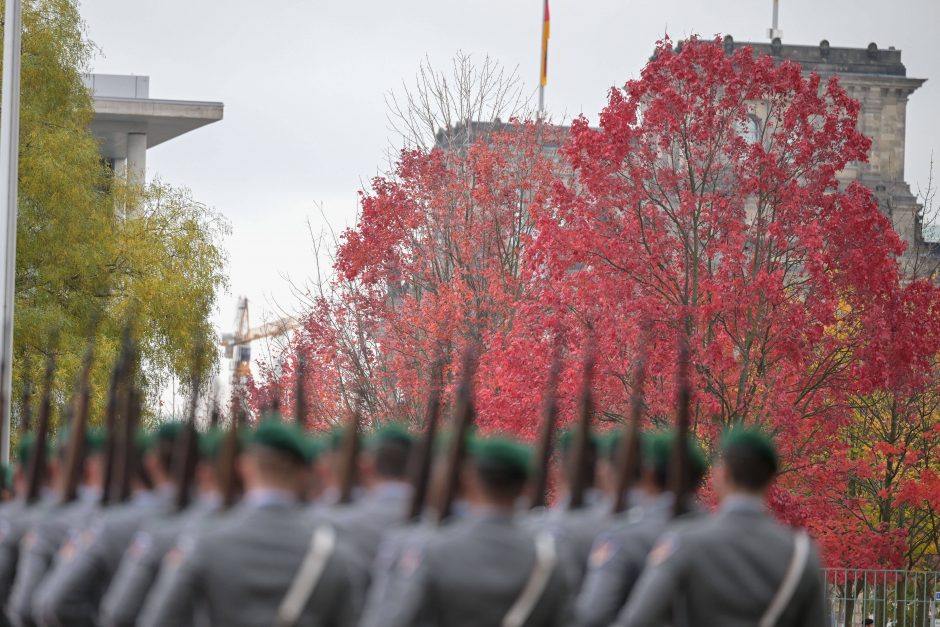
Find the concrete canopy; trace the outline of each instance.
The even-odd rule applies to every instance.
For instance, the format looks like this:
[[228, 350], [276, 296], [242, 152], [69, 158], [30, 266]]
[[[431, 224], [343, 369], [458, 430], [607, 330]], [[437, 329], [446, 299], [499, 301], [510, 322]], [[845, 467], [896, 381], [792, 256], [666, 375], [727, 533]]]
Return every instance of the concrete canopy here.
[[95, 97], [94, 102], [95, 115], [91, 125], [91, 131], [100, 140], [102, 156], [109, 159], [123, 159], [127, 157], [127, 135], [134, 133], [146, 134], [148, 149], [193, 130], [223, 119], [223, 103], [205, 102]]

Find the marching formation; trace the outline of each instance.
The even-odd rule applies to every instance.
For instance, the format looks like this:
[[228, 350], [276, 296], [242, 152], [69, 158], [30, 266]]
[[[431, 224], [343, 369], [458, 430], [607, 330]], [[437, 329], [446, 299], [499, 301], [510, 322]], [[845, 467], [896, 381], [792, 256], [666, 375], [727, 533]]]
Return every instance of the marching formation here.
[[[305, 433], [303, 402], [296, 403], [295, 417], [284, 417], [274, 408], [251, 425], [237, 406], [225, 426], [216, 410], [206, 430], [197, 432], [194, 399], [187, 421], [141, 427], [141, 395], [133, 384], [133, 351], [126, 347], [113, 377], [103, 429], [89, 426], [88, 353], [67, 423], [51, 438], [49, 388], [55, 366], [50, 362], [35, 426], [25, 397], [10, 498], [0, 506], [0, 588], [4, 609], [2, 624], [54, 626], [405, 626], [480, 627], [592, 626], [825, 626], [825, 586], [816, 549], [806, 535], [780, 526], [767, 511], [765, 496], [778, 468], [773, 440], [755, 428], [736, 427], [725, 433], [712, 466], [688, 429], [688, 387], [680, 359], [680, 394], [675, 428], [641, 431], [643, 363], [638, 364], [631, 424], [603, 434], [592, 432], [591, 359], [587, 361], [578, 421], [570, 430], [556, 433], [557, 407], [550, 389], [536, 451], [513, 438], [475, 433], [472, 393], [473, 360], [467, 357], [449, 425], [443, 426], [439, 367], [420, 434], [396, 423], [366, 427], [355, 412], [335, 432]], [[695, 496], [709, 474], [719, 506], [710, 514]], [[550, 381], [553, 388], [560, 370], [556, 360]]]

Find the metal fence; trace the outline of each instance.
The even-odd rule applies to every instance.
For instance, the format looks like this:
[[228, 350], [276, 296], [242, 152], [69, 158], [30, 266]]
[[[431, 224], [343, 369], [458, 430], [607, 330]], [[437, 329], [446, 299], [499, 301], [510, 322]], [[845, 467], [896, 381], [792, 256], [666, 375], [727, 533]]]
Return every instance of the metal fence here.
[[881, 570], [828, 569], [826, 573], [831, 620], [834, 627], [865, 627], [865, 619], [873, 619], [875, 627], [940, 627], [940, 572], [887, 571]]

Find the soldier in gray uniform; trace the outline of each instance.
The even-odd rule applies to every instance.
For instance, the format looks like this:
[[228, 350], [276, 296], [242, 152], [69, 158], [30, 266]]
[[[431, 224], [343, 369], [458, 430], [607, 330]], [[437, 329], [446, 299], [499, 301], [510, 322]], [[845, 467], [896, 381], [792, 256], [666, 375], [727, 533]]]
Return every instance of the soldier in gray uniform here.
[[[32, 610], [33, 593], [51, 566], [56, 553], [64, 541], [70, 529], [84, 528], [99, 506], [102, 494], [104, 431], [91, 428], [86, 431], [85, 446], [85, 458], [76, 499], [68, 503], [57, 502], [29, 531], [22, 540], [20, 561], [7, 609], [13, 623], [24, 626], [33, 625]], [[65, 429], [59, 436], [59, 451], [64, 452], [67, 446], [69, 430]]]
[[[575, 604], [576, 622], [581, 627], [605, 627], [611, 624], [627, 600], [644, 567], [648, 554], [672, 518], [674, 495], [668, 490], [675, 438], [670, 432], [643, 434], [641, 441], [640, 503], [612, 519], [610, 527], [598, 536], [591, 551], [586, 577]], [[701, 448], [692, 444], [689, 453], [689, 485], [698, 487], [707, 471], [707, 463]]]
[[134, 627], [158, 573], [163, 559], [182, 533], [190, 533], [214, 522], [221, 509], [221, 498], [216, 464], [225, 434], [216, 428], [199, 437], [200, 458], [197, 462], [195, 475], [198, 491], [196, 500], [182, 512], [172, 512], [144, 525], [137, 533], [124, 555], [101, 604], [101, 625]]
[[[76, 627], [97, 624], [99, 604], [120, 562], [121, 558], [139, 527], [146, 521], [165, 514], [171, 507], [175, 489], [171, 474], [172, 459], [176, 441], [182, 432], [182, 423], [165, 423], [159, 427], [155, 435], [140, 442], [144, 449], [142, 474], [133, 478], [133, 492], [130, 501], [106, 508], [78, 533], [71, 533], [57, 555], [53, 567], [39, 585], [33, 596], [33, 618], [39, 625], [67, 625]], [[151, 490], [146, 487], [148, 481], [155, 487]]]
[[592, 433], [585, 452], [583, 473], [587, 480], [585, 487], [583, 507], [575, 509], [569, 509], [570, 493], [570, 468], [574, 438], [573, 432], [568, 431], [561, 434], [559, 441], [560, 459], [556, 467], [557, 484], [559, 488], [559, 497], [550, 509], [529, 519], [534, 529], [547, 531], [555, 538], [568, 581], [569, 590], [574, 594], [580, 588], [594, 540], [609, 522], [610, 503], [606, 496], [595, 484], [599, 443], [597, 438]]
[[777, 523], [767, 511], [766, 495], [777, 470], [778, 458], [772, 442], [757, 430], [738, 427], [723, 438], [721, 459], [714, 471], [715, 489], [721, 504], [718, 514], [687, 525], [680, 525], [662, 536], [650, 554], [647, 566], [626, 606], [615, 624], [619, 627], [648, 627], [665, 625], [707, 627], [752, 627], [765, 624], [777, 627], [824, 627], [827, 623], [824, 579], [817, 550], [804, 532], [796, 532]]
[[296, 425], [268, 419], [257, 426], [239, 463], [246, 491], [242, 504], [203, 533], [184, 536], [167, 555], [154, 590], [149, 596], [138, 624], [153, 627], [192, 625], [197, 615], [206, 616], [210, 624], [229, 627], [285, 625], [327, 625], [344, 627], [355, 624], [362, 592], [352, 573], [348, 548], [336, 540], [332, 526], [310, 520], [298, 496], [306, 484], [305, 469], [313, 452]]
[[523, 493], [531, 462], [529, 451], [520, 445], [500, 437], [475, 441], [470, 449], [471, 456], [462, 472], [463, 487], [470, 508], [466, 517], [441, 530], [424, 546], [405, 551], [397, 561], [396, 570], [402, 584], [400, 593], [389, 599], [383, 612], [386, 627], [399, 627], [432, 624], [438, 627], [521, 626], [534, 627], [568, 625], [566, 581], [558, 561], [553, 541], [548, 535], [530, 532], [514, 519], [516, 502]]
[[[5, 504], [0, 512], [0, 602], [5, 606], [9, 598], [15, 579], [19, 563], [21, 541], [30, 528], [37, 522], [55, 505], [55, 495], [51, 487], [56, 478], [58, 470], [58, 462], [54, 457], [50, 459], [45, 476], [46, 485], [39, 500], [34, 503], [26, 503], [27, 488], [27, 469], [32, 449], [35, 444], [35, 436], [31, 433], [26, 433], [21, 436], [17, 449], [17, 462], [14, 474], [14, 489], [17, 497], [12, 501]], [[10, 624], [6, 613], [0, 613], [0, 627]]]
[[334, 524], [341, 537], [353, 548], [362, 571], [367, 572], [375, 558], [378, 547], [384, 533], [404, 522], [413, 488], [407, 480], [408, 461], [413, 442], [411, 434], [401, 425], [389, 424], [381, 428], [367, 440], [366, 449], [359, 458], [360, 464], [359, 474], [366, 489], [360, 500], [348, 506], [339, 506], [326, 515]]

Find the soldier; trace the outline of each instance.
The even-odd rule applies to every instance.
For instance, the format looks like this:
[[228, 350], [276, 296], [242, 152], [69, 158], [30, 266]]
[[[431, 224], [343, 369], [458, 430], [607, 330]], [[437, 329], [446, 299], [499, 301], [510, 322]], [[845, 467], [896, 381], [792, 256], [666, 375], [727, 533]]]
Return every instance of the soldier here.
[[[55, 505], [55, 495], [51, 487], [58, 473], [58, 464], [54, 456], [46, 457], [49, 461], [44, 481], [45, 485], [40, 500], [34, 503], [27, 502], [27, 475], [28, 463], [35, 445], [35, 436], [31, 433], [23, 433], [17, 447], [17, 460], [13, 481], [16, 498], [3, 506], [0, 516], [0, 602], [5, 606], [12, 590], [19, 562], [21, 540], [34, 523], [39, 521], [46, 512]], [[0, 613], [0, 627], [10, 624], [5, 613]]]
[[336, 508], [328, 517], [355, 551], [362, 569], [367, 572], [373, 561], [383, 534], [389, 529], [403, 523], [413, 488], [407, 479], [408, 462], [413, 442], [412, 436], [403, 426], [391, 424], [381, 428], [367, 440], [366, 449], [359, 459], [359, 475], [366, 490], [363, 496], [353, 504]]
[[154, 436], [140, 438], [139, 444], [145, 451], [141, 472], [132, 477], [132, 494], [129, 501], [106, 508], [85, 528], [78, 533], [70, 533], [69, 539], [62, 545], [53, 567], [34, 593], [32, 612], [38, 624], [57, 624], [75, 626], [96, 624], [99, 605], [125, 551], [139, 527], [146, 521], [166, 513], [171, 507], [174, 489], [171, 472], [173, 449], [182, 432], [182, 423], [174, 422], [161, 425]]
[[548, 511], [532, 520], [533, 528], [544, 530], [553, 535], [557, 543], [568, 581], [569, 590], [574, 594], [580, 588], [594, 539], [608, 523], [609, 502], [601, 490], [595, 488], [598, 447], [598, 439], [592, 433], [585, 448], [583, 473], [586, 479], [584, 487], [584, 506], [576, 509], [569, 509], [571, 481], [571, 459], [573, 455], [574, 432], [566, 430], [559, 439], [560, 459], [558, 476], [559, 499]]
[[101, 605], [101, 625], [133, 627], [141, 612], [151, 588], [157, 578], [163, 558], [176, 542], [181, 534], [200, 529], [216, 520], [215, 516], [221, 509], [221, 500], [216, 464], [224, 435], [222, 431], [213, 429], [199, 438], [200, 457], [196, 465], [197, 498], [193, 504], [181, 512], [172, 512], [144, 525], [125, 552]]
[[634, 627], [660, 626], [665, 624], [728, 627], [771, 625], [778, 627], [822, 627], [827, 625], [824, 582], [817, 550], [804, 532], [795, 532], [777, 523], [767, 511], [766, 496], [777, 471], [777, 453], [770, 439], [757, 430], [738, 427], [723, 438], [721, 458], [713, 473], [716, 492], [721, 504], [718, 514], [669, 531], [662, 536], [650, 554], [647, 567], [615, 625]]
[[305, 485], [305, 468], [314, 452], [296, 425], [268, 419], [260, 423], [248, 441], [248, 446], [239, 461], [246, 491], [242, 505], [205, 532], [184, 536], [166, 556], [155, 588], [147, 600], [139, 624], [156, 627], [193, 624], [195, 614], [207, 614], [209, 624], [231, 627], [305, 624], [346, 626], [355, 624], [362, 593], [353, 576], [348, 549], [337, 541], [332, 526], [310, 521], [298, 496]]
[[[675, 437], [670, 433], [644, 434], [640, 441], [642, 446], [639, 505], [615, 517], [607, 530], [598, 535], [591, 552], [587, 574], [575, 606], [577, 624], [583, 627], [605, 627], [611, 624], [627, 600], [644, 566], [648, 554], [671, 519], [674, 496], [668, 489]], [[705, 455], [697, 445], [690, 445], [690, 470], [689, 485], [698, 487], [707, 470]]]
[[509, 627], [566, 625], [567, 592], [565, 578], [557, 560], [553, 540], [546, 534], [533, 534], [514, 520], [516, 503], [523, 493], [531, 465], [530, 453], [525, 447], [503, 438], [487, 438], [473, 443], [471, 456], [462, 469], [463, 485], [469, 508], [466, 518], [453, 523], [438, 533], [423, 547], [413, 547], [401, 555], [396, 566], [398, 576], [403, 583], [401, 593], [387, 603], [384, 624], [393, 627], [432, 624], [442, 627], [501, 625]]
[[[20, 562], [7, 608], [13, 622], [18, 625], [34, 625], [32, 614], [33, 594], [51, 566], [54, 558], [70, 530], [83, 528], [94, 514], [101, 499], [103, 474], [103, 454], [105, 435], [101, 429], [86, 429], [85, 444], [85, 453], [75, 501], [60, 502], [49, 510], [29, 531], [22, 540]], [[70, 431], [66, 429], [60, 433], [58, 440], [58, 459], [62, 463]], [[62, 473], [61, 478], [64, 483], [68, 478]]]

